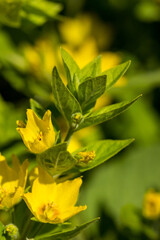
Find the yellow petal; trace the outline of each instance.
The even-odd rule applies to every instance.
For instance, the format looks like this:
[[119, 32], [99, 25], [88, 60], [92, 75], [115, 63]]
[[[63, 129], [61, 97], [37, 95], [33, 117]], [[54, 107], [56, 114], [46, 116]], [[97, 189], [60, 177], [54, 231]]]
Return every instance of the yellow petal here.
[[80, 212], [84, 210], [86, 210], [87, 206], [85, 205], [86, 206], [81, 206], [69, 208], [69, 209], [63, 212], [59, 215], [59, 217], [61, 220], [63, 222], [67, 220]]
[[55, 201], [59, 203], [60, 208], [65, 209], [69, 207], [70, 207], [74, 206], [77, 201], [78, 196], [79, 194], [79, 190], [82, 183], [82, 179], [80, 177], [70, 181], [66, 181], [62, 183], [57, 184], [57, 192]]
[[14, 155], [13, 157], [12, 168], [9, 167], [7, 163], [5, 158], [0, 155], [0, 209], [10, 208], [12, 207], [20, 201], [24, 190], [27, 178], [28, 161], [27, 160], [21, 165], [19, 164], [19, 160]]

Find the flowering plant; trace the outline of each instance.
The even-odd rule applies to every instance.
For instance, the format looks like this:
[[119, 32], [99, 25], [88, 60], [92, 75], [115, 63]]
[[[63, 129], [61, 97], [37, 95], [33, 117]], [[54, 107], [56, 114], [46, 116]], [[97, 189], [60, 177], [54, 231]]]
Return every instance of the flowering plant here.
[[[46, 110], [42, 107], [40, 103], [31, 98], [31, 109], [27, 109], [27, 123], [20, 120], [17, 121], [17, 130], [21, 136], [24, 143], [30, 152], [34, 154], [37, 165], [30, 173], [30, 182], [26, 183], [28, 170], [28, 160], [26, 160], [20, 165], [17, 158], [13, 157], [12, 169], [8, 166], [4, 157], [0, 154], [0, 209], [7, 212], [12, 216], [9, 220], [8, 224], [0, 224], [0, 235], [1, 239], [17, 239], [21, 240], [28, 239], [42, 240], [61, 239], [71, 239], [89, 225], [98, 220], [98, 218], [77, 226], [72, 226], [68, 220], [75, 215], [84, 210], [86, 210], [87, 206], [75, 206], [78, 198], [80, 187], [82, 183], [82, 176], [83, 172], [90, 170], [101, 164], [116, 154], [131, 143], [134, 139], [120, 140], [102, 140], [91, 143], [73, 152], [69, 150], [70, 140], [74, 133], [89, 126], [96, 125], [115, 117], [126, 109], [139, 98], [137, 97], [132, 100], [114, 104], [94, 110], [97, 99], [101, 97], [105, 91], [109, 90], [126, 71], [130, 65], [130, 61], [117, 66], [107, 71], [101, 72], [101, 56], [98, 57], [81, 69], [69, 54], [62, 48], [61, 52], [67, 79], [67, 85], [64, 84], [55, 66], [53, 69], [52, 76], [53, 108]], [[65, 118], [68, 128], [67, 132], [65, 132], [57, 126], [54, 109]], [[21, 215], [24, 210], [24, 217]], [[25, 200], [20, 202], [21, 199]]]

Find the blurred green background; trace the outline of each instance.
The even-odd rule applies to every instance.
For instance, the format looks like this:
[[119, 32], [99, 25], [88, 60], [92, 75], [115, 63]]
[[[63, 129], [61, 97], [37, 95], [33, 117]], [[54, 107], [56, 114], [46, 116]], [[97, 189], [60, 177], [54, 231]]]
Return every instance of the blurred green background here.
[[97, 168], [86, 173], [84, 177], [84, 182], [80, 196], [80, 202], [87, 204], [88, 209], [76, 220], [81, 222], [98, 216], [102, 219], [87, 231], [81, 234], [77, 239], [113, 240], [120, 239], [158, 239], [159, 227], [155, 226], [155, 222], [144, 220], [142, 216], [143, 199], [146, 191], [151, 188], [160, 190], [160, 54], [160, 4], [160, 0], [61, 0], [57, 1], [33, 0], [28, 1], [18, 0], [1, 0], [0, 5], [0, 151], [10, 160], [12, 153], [17, 154], [22, 161], [25, 157], [34, 157], [27, 152], [16, 130], [16, 120], [25, 118], [26, 108], [29, 108], [29, 97], [37, 100], [45, 107], [55, 111], [55, 115], [61, 128], [65, 129], [62, 120], [54, 108], [50, 84], [52, 67], [56, 64], [65, 82], [65, 78], [59, 51], [60, 45], [69, 51], [81, 68], [99, 54], [102, 54], [102, 69], [105, 70], [130, 59], [132, 63], [124, 78], [119, 80], [117, 84], [98, 101], [97, 107], [130, 99], [142, 93], [143, 97], [125, 112], [116, 118], [98, 126], [82, 130], [74, 135], [70, 147], [72, 151], [76, 148], [86, 144], [94, 139], [120, 139], [135, 138], [135, 142], [115, 157]]

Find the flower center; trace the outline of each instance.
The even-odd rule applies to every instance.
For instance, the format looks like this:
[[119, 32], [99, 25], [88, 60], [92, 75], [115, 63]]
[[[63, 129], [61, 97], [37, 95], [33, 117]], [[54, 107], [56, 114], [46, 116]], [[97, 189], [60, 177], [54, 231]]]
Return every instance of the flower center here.
[[38, 136], [38, 140], [41, 141], [42, 139], [42, 134], [43, 136], [42, 131], [40, 131]]
[[59, 212], [58, 207], [52, 202], [48, 202], [50, 203], [45, 204], [40, 207], [38, 212], [42, 219], [43, 218], [45, 220], [52, 220], [52, 221], [58, 218]]

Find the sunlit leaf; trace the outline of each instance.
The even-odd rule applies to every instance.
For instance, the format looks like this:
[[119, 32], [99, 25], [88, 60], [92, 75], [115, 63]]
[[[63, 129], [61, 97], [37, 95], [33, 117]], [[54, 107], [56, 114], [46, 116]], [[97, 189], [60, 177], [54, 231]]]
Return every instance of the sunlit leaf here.
[[106, 73], [107, 77], [107, 88], [105, 89], [108, 89], [112, 87], [125, 73], [129, 67], [131, 63], [131, 61], [127, 61], [127, 62], [121, 64], [117, 66], [107, 70], [102, 73], [104, 76]]
[[52, 175], [62, 173], [72, 168], [75, 163], [75, 159], [72, 156], [67, 150], [67, 143], [61, 143], [56, 145], [51, 148], [40, 154], [37, 154], [36, 158], [38, 163]]
[[78, 98], [81, 105], [82, 109], [84, 112], [89, 109], [89, 108], [91, 104], [95, 104], [97, 99], [98, 98], [105, 92], [106, 86], [106, 77], [105, 75], [103, 76], [99, 76], [94, 78], [90, 78], [83, 82], [79, 85], [78, 94]]
[[[85, 66], [79, 71], [78, 76], [80, 80], [81, 84], [86, 79], [89, 77], [94, 77], [98, 76], [101, 72], [101, 56], [98, 56], [98, 57], [93, 60], [93, 61], [89, 63]], [[102, 75], [106, 75], [105, 73]]]
[[56, 68], [56, 66], [53, 70], [52, 77], [52, 84], [53, 96], [55, 101], [54, 102], [57, 108], [67, 120], [71, 123], [72, 121], [73, 114], [78, 113], [82, 113], [81, 108], [77, 100], [76, 99], [69, 90], [64, 84], [60, 77]]
[[108, 106], [96, 111], [92, 113], [84, 119], [84, 120], [79, 126], [77, 130], [93, 125], [96, 125], [115, 117], [121, 113], [125, 110], [138, 99], [141, 95], [130, 101], [123, 101], [123, 102], [111, 105]]
[[83, 172], [91, 169], [101, 164], [109, 159], [115, 155], [120, 151], [126, 147], [134, 141], [134, 139], [129, 139], [125, 140], [103, 140], [95, 142], [92, 143], [85, 147], [81, 149], [72, 154], [74, 155], [78, 152], [86, 152], [95, 151], [95, 158], [82, 166], [77, 166], [78, 170], [81, 172]]
[[61, 49], [61, 54], [63, 61], [64, 66], [67, 78], [68, 86], [68, 87], [71, 91], [73, 94], [76, 90], [73, 78], [74, 78], [75, 73], [79, 71], [79, 68], [77, 64], [74, 60], [69, 53], [62, 48]]
[[99, 221], [99, 218], [95, 218], [97, 219], [94, 219], [88, 222], [78, 226], [71, 228], [71, 229], [60, 232], [55, 233], [55, 231], [51, 232], [38, 236], [35, 237], [35, 240], [54, 240], [52, 239], [57, 240], [67, 240], [71, 239], [76, 236], [82, 231], [85, 229], [91, 224], [97, 221], [98, 219]]

